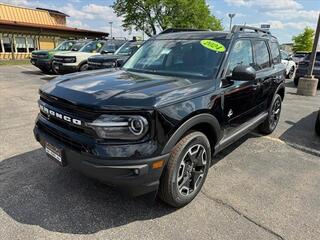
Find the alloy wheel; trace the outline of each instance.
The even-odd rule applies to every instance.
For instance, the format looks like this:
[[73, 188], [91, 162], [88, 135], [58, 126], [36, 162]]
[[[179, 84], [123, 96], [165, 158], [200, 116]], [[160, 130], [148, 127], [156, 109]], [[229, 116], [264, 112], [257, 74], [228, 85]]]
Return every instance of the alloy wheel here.
[[273, 105], [272, 110], [270, 117], [270, 123], [271, 129], [274, 129], [276, 126], [278, 122], [280, 117], [281, 107], [281, 99], [277, 98]]
[[205, 170], [207, 166], [207, 153], [203, 145], [197, 144], [190, 147], [184, 156], [182, 160], [178, 169], [177, 180], [177, 185], [179, 193], [184, 196], [188, 196], [197, 190], [204, 178]]

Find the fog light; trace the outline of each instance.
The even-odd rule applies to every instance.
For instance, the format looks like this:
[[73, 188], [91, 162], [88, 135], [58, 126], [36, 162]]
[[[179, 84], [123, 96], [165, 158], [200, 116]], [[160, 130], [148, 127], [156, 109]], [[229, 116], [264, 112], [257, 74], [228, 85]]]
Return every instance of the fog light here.
[[139, 175], [139, 171], [140, 173], [139, 169], [134, 169], [133, 171], [135, 175]]

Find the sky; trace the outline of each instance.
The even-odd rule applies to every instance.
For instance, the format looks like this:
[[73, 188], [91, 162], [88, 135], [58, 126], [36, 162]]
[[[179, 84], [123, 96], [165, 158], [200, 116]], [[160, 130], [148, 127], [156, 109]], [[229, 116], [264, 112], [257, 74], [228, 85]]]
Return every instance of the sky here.
[[[228, 13], [235, 13], [233, 20], [233, 24], [243, 24], [255, 26], [260, 26], [260, 24], [271, 24], [270, 32], [278, 38], [280, 43], [286, 43], [291, 42], [292, 36], [299, 34], [307, 26], [315, 29], [320, 9], [320, 0], [207, 0], [207, 3], [213, 15], [222, 20], [225, 31], [229, 29], [229, 20]], [[113, 0], [34, 0], [0, 0], [2, 2], [20, 6], [28, 7], [32, 8], [39, 7], [55, 9], [65, 13], [70, 16], [67, 20], [67, 25], [73, 27], [110, 32], [110, 26], [109, 22], [113, 22], [113, 36], [122, 37], [142, 36], [142, 32], [124, 32], [122, 26], [122, 19], [116, 16], [111, 7]]]

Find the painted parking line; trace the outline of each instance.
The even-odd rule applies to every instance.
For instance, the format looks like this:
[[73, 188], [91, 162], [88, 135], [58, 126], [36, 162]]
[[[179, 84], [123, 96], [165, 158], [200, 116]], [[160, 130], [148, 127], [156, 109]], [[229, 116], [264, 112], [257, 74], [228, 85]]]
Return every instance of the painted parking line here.
[[[31, 71], [32, 69], [33, 68], [28, 68], [23, 66], [17, 65], [17, 67], [24, 70]], [[49, 77], [53, 77], [55, 76], [44, 74], [45, 73], [40, 73], [44, 76]]]
[[314, 155], [320, 157], [320, 151], [319, 151], [315, 149], [311, 148], [298, 144], [287, 141], [284, 141], [278, 138], [273, 137], [269, 136], [266, 136], [258, 133], [252, 132], [249, 134], [256, 136], [256, 137], [260, 137], [266, 139], [276, 142], [280, 143], [281, 144], [285, 144], [290, 146], [298, 150]]

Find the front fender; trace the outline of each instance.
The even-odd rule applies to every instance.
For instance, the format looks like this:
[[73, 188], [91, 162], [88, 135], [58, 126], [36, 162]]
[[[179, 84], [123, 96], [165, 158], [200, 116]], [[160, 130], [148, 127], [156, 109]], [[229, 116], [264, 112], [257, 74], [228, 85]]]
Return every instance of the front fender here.
[[221, 132], [220, 125], [217, 119], [212, 115], [208, 113], [201, 113], [186, 120], [171, 136], [163, 149], [161, 154], [166, 154], [170, 152], [171, 150], [182, 137], [184, 134], [195, 126], [199, 124], [204, 124], [202, 123], [208, 124], [210, 125], [213, 132], [211, 133], [210, 131], [210, 134], [214, 134], [217, 142], [220, 140], [221, 136]]

